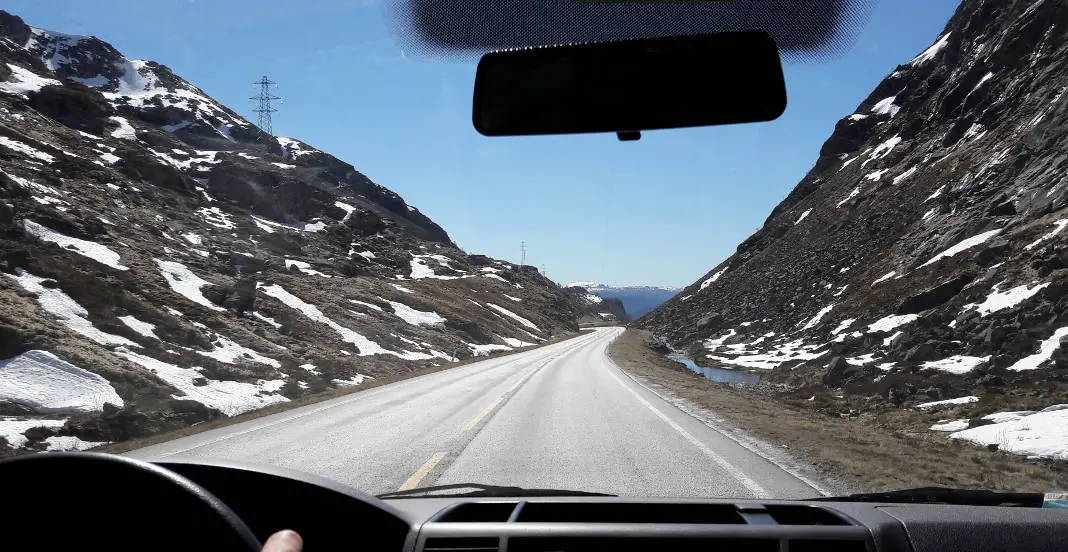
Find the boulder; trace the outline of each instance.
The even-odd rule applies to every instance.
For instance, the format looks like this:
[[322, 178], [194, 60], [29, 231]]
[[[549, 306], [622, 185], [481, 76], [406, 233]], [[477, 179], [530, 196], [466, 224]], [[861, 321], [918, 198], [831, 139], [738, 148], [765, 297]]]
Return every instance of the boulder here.
[[236, 281], [227, 291], [226, 295], [222, 303], [223, 307], [234, 310], [240, 313], [246, 312], [254, 310], [256, 298], [257, 280], [254, 276], [243, 276]]
[[928, 341], [914, 346], [905, 353], [904, 360], [907, 362], [921, 362], [939, 359], [939, 353], [936, 347], [937, 342], [932, 341]]
[[841, 356], [836, 356], [831, 359], [826, 372], [822, 379], [823, 383], [830, 387], [839, 387], [855, 379], [861, 374], [861, 370], [857, 367], [850, 364]]
[[960, 275], [931, 288], [922, 291], [909, 297], [899, 304], [896, 310], [896, 314], [916, 314], [939, 306], [947, 302], [954, 297], [976, 278], [976, 274], [968, 272]]

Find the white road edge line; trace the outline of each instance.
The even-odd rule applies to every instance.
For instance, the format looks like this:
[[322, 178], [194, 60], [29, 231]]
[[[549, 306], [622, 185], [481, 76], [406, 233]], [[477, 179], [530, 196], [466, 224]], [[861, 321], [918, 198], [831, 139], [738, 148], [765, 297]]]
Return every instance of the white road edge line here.
[[633, 389], [627, 385], [609, 370], [609, 375], [622, 387], [632, 394], [636, 400], [648, 409], [716, 463], [725, 471], [739, 482], [754, 495], [754, 498], [768, 498], [768, 491], [735, 466], [719, 455], [643, 398]]
[[[823, 496], [831, 496], [835, 494], [818, 483], [802, 474], [795, 469], [761, 451], [751, 443], [746, 442], [696, 416], [691, 412], [680, 407], [673, 401], [646, 385], [614, 363], [608, 356], [606, 349], [605, 354], [606, 360], [621, 373], [636, 384], [706, 426], [767, 461], [810, 487], [815, 491]], [[631, 392], [635, 392], [628, 387]]]
[[418, 486], [419, 484], [434, 468], [445, 456], [447, 452], [436, 452], [397, 489], [401, 491], [409, 490]]

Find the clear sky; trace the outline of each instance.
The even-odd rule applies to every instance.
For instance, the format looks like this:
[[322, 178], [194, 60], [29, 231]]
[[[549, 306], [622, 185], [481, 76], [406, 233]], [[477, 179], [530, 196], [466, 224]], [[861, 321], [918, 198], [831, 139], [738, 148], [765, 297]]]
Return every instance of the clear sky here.
[[279, 83], [277, 92], [285, 98], [273, 122], [276, 134], [299, 138], [352, 164], [380, 184], [394, 190], [442, 226], [467, 251], [518, 261], [520, 241], [528, 243], [528, 264], [545, 265], [549, 276], [560, 282], [593, 280], [621, 285], [637, 284], [683, 286], [691, 283], [733, 252], [738, 243], [750, 235], [811, 167], [836, 121], [852, 112], [886, 74], [927, 47], [937, 37], [959, 2], [951, 0], [881, 0], [851, 52], [829, 63], [786, 65], [789, 108], [784, 116], [772, 123], [644, 133], [640, 142], [619, 143], [613, 135], [485, 139], [472, 128], [469, 115], [475, 63], [407, 57], [393, 39], [386, 12], [372, 0], [6, 0], [4, 8], [37, 27], [104, 38], [130, 58], [158, 61], [254, 122], [249, 99], [256, 91], [251, 83], [266, 74]]

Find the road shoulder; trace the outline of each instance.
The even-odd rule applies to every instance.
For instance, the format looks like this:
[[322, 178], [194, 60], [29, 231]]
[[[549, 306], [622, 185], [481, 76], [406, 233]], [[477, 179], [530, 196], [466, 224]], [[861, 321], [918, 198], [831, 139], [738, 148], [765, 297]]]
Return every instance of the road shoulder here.
[[1046, 490], [1066, 486], [1065, 473], [1003, 453], [992, 454], [945, 438], [890, 425], [874, 418], [835, 418], [778, 401], [772, 392], [750, 390], [710, 381], [667, 359], [652, 349], [650, 335], [642, 330], [628, 329], [608, 347], [608, 356], [621, 368], [639, 382], [717, 430], [740, 440], [750, 439], [745, 445], [763, 456], [821, 482], [835, 492], [871, 491], [933, 485], [1011, 490]]

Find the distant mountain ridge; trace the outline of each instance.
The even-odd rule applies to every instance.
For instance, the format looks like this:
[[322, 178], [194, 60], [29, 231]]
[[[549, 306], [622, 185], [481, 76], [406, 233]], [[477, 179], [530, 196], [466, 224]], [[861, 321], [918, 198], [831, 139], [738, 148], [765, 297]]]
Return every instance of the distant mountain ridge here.
[[608, 299], [618, 299], [622, 304], [629, 318], [635, 320], [643, 316], [678, 293], [681, 288], [671, 288], [652, 286], [613, 286], [597, 282], [584, 281], [570, 283], [565, 287], [580, 287], [597, 296]]

